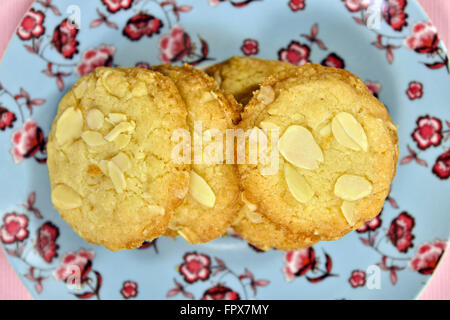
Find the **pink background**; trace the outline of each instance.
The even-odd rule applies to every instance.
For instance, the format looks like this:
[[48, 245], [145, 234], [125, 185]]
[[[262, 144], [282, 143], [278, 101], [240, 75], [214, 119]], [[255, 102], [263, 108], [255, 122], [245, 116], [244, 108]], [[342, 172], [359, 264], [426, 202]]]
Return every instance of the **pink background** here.
[[[0, 15], [0, 58], [22, 16], [34, 0], [1, 0]], [[14, 271], [9, 265], [5, 256], [2, 250], [0, 250], [0, 299], [32, 299], [30, 294], [26, 290]], [[450, 255], [448, 251], [441, 262], [432, 279], [424, 291], [421, 295], [421, 299], [450, 299]], [[438, 29], [442, 39], [446, 44], [450, 49], [450, 31], [449, 27], [450, 9], [450, 1], [446, 0], [418, 0], [425, 9]]]

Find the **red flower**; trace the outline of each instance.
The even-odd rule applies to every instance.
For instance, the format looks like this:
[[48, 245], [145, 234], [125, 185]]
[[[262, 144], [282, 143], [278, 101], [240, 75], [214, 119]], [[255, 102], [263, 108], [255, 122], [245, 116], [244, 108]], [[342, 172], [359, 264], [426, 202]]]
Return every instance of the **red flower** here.
[[11, 128], [13, 127], [13, 123], [16, 121], [16, 117], [14, 113], [6, 109], [7, 108], [0, 107], [0, 130], [3, 131], [8, 127]]
[[437, 158], [435, 165], [433, 167], [432, 172], [436, 175], [441, 179], [448, 179], [450, 176], [450, 151], [448, 151], [443, 154]]
[[24, 125], [23, 128], [15, 132], [12, 136], [12, 141], [13, 147], [11, 152], [16, 163], [21, 163], [24, 159], [32, 157], [39, 151], [43, 151], [45, 148], [45, 140], [44, 135], [42, 131], [34, 120], [27, 120]]
[[406, 92], [410, 100], [413, 100], [421, 98], [423, 95], [423, 84], [419, 82], [415, 81], [409, 83], [409, 87]]
[[229, 288], [219, 284], [219, 285], [216, 286], [211, 288], [206, 291], [201, 299], [202, 300], [240, 300], [240, 297], [238, 293]]
[[169, 34], [162, 37], [160, 41], [160, 47], [161, 51], [160, 58], [164, 63], [176, 62], [182, 60], [185, 55], [190, 55], [192, 51], [192, 47], [191, 40], [188, 34], [184, 30], [181, 26], [176, 26], [172, 28]]
[[28, 217], [25, 215], [14, 213], [8, 213], [4, 216], [3, 220], [4, 224], [0, 228], [0, 237], [1, 241], [5, 244], [10, 244], [16, 242], [25, 240], [28, 236], [29, 232], [27, 228], [28, 224]]
[[123, 35], [124, 35], [132, 41], [136, 41], [140, 39], [146, 35], [149, 37], [153, 36], [155, 33], [159, 34], [160, 30], [163, 26], [163, 22], [158, 18], [157, 18], [152, 15], [141, 12], [129, 19], [123, 31]]
[[405, 45], [410, 49], [422, 54], [432, 54], [437, 51], [440, 40], [436, 29], [431, 22], [417, 22], [412, 28], [411, 34], [405, 41]]
[[139, 62], [134, 66], [136, 67], [142, 68], [144, 69], [148, 69], [146, 70], [150, 69], [150, 65], [148, 63], [144, 62]]
[[102, 0], [102, 2], [106, 5], [109, 12], [113, 13], [117, 12], [122, 9], [127, 9], [131, 8], [133, 1], [134, 0]]
[[46, 222], [38, 229], [37, 234], [37, 238], [36, 242], [35, 247], [39, 254], [47, 263], [51, 263], [53, 259], [58, 256], [57, 251], [59, 247], [56, 243], [56, 241], [59, 236], [59, 228], [50, 222]]
[[257, 40], [249, 39], [245, 39], [241, 48], [242, 52], [247, 56], [254, 55], [258, 54], [259, 50], [258, 45], [259, 45]]
[[362, 287], [365, 285], [366, 281], [366, 274], [364, 271], [358, 270], [354, 270], [352, 273], [350, 279], [349, 277], [349, 282], [353, 288]]
[[376, 82], [366, 81], [365, 83], [369, 90], [374, 96], [378, 98], [379, 93], [381, 89], [381, 84]]
[[345, 5], [349, 11], [354, 12], [360, 11], [360, 10], [368, 8], [370, 4], [370, 0], [343, 0], [345, 3]]
[[407, 4], [407, 0], [387, 0], [384, 4], [382, 11], [383, 16], [385, 20], [393, 29], [397, 31], [401, 31], [405, 25], [407, 27], [407, 22], [406, 20], [408, 16], [405, 12], [405, 9]]
[[180, 267], [179, 271], [183, 275], [186, 282], [191, 283], [201, 280], [205, 281], [209, 278], [211, 271], [210, 269], [211, 261], [209, 257], [205, 255], [196, 253], [195, 251], [191, 253], [186, 253], [184, 256], [184, 263]]
[[399, 216], [392, 221], [388, 233], [388, 237], [394, 246], [401, 252], [407, 252], [409, 248], [412, 248], [413, 246], [412, 240], [414, 239], [414, 235], [411, 232], [415, 224], [415, 219], [406, 212], [402, 212]]
[[335, 53], [331, 53], [329, 56], [324, 59], [321, 63], [324, 66], [337, 68], [344, 69], [345, 67], [345, 63], [343, 59], [336, 54]]
[[115, 47], [113, 46], [100, 45], [98, 48], [92, 48], [84, 52], [80, 64], [76, 68], [77, 72], [81, 77], [92, 72], [98, 67], [111, 67], [113, 63], [113, 58], [116, 51]]
[[78, 283], [82, 285], [86, 283], [88, 279], [88, 276], [92, 268], [92, 262], [95, 255], [94, 251], [89, 251], [81, 248], [78, 252], [74, 253], [71, 252], [66, 254], [62, 257], [61, 265], [54, 272], [54, 277], [58, 280], [63, 281], [69, 284], [74, 284]]
[[137, 296], [138, 294], [138, 286], [136, 282], [132, 281], [127, 281], [123, 283], [123, 286], [121, 291], [120, 291], [122, 295], [125, 299], [129, 299]]
[[23, 40], [28, 40], [32, 38], [39, 38], [45, 32], [45, 28], [43, 24], [45, 19], [45, 14], [41, 11], [37, 11], [31, 8], [25, 15], [20, 24], [17, 30], [17, 35]]
[[358, 229], [357, 230], [358, 233], [363, 233], [369, 231], [373, 231], [377, 229], [381, 226], [382, 221], [380, 217], [381, 216], [378, 216], [367, 222]]
[[75, 39], [79, 31], [74, 23], [73, 24], [66, 19], [65, 18], [55, 29], [52, 38], [52, 43], [58, 52], [63, 55], [64, 58], [68, 59], [72, 59], [75, 54], [78, 53], [78, 48], [79, 42]]
[[441, 121], [437, 118], [426, 116], [422, 116], [417, 121], [417, 128], [412, 134], [412, 138], [416, 141], [419, 148], [424, 150], [432, 145], [437, 147], [441, 143], [442, 137], [442, 125]]
[[290, 0], [290, 2], [288, 4], [292, 11], [304, 10], [302, 9], [304, 9], [306, 5], [305, 4], [305, 0]]
[[309, 62], [310, 49], [307, 45], [303, 45], [296, 41], [291, 41], [287, 49], [283, 48], [279, 50], [278, 55], [280, 61], [286, 61], [298, 66], [304, 65]]
[[306, 249], [302, 249], [300, 250], [287, 252], [284, 257], [285, 263], [283, 270], [286, 280], [290, 282], [290, 281], [294, 280], [296, 276], [301, 276], [305, 274], [309, 271], [314, 269], [316, 264], [315, 252], [313, 248], [308, 248]]
[[432, 274], [437, 266], [446, 248], [446, 241], [436, 240], [430, 244], [426, 243], [421, 245], [417, 250], [416, 256], [410, 261], [410, 266], [412, 270], [417, 271], [422, 274], [427, 275]]

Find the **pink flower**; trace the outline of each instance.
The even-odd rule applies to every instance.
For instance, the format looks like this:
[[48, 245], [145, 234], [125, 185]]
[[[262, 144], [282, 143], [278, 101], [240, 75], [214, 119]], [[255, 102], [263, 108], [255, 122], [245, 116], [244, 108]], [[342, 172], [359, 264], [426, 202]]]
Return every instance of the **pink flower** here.
[[78, 252], [74, 253], [71, 252], [64, 255], [61, 260], [61, 265], [54, 272], [54, 277], [58, 280], [63, 281], [69, 284], [75, 284], [78, 282], [82, 285], [86, 283], [88, 279], [88, 276], [92, 268], [92, 262], [94, 258], [95, 254], [93, 251], [89, 251], [81, 248]]
[[137, 296], [138, 292], [138, 286], [136, 282], [132, 281], [127, 281], [123, 283], [123, 286], [121, 291], [120, 291], [122, 295], [125, 299], [129, 299]]
[[309, 248], [305, 249], [301, 249], [296, 251], [291, 251], [286, 253], [284, 258], [285, 266], [283, 267], [283, 271], [285, 278], [288, 282], [293, 281], [297, 276], [301, 276], [305, 274], [309, 271], [314, 269], [316, 264], [315, 252], [313, 248]]
[[379, 83], [370, 81], [366, 81], [365, 83], [369, 90], [374, 96], [378, 98], [379, 93], [381, 89], [381, 84]]
[[310, 49], [307, 45], [303, 45], [296, 41], [292, 41], [287, 48], [283, 48], [279, 50], [278, 55], [280, 61], [285, 61], [295, 65], [300, 66], [305, 64], [309, 62]]
[[291, 0], [288, 4], [292, 11], [294, 11], [303, 10], [305, 7], [305, 0]]
[[358, 233], [363, 233], [369, 231], [373, 231], [377, 229], [381, 226], [381, 222], [380, 216], [378, 216], [367, 222], [358, 229], [357, 230]]
[[136, 67], [144, 69], [148, 69], [146, 70], [150, 69], [150, 65], [148, 63], [144, 62], [139, 62], [134, 66]]
[[385, 20], [393, 29], [397, 31], [402, 31], [403, 27], [407, 25], [407, 21], [406, 20], [408, 16], [405, 12], [405, 9], [407, 4], [407, 0], [386, 0], [383, 6], [382, 11], [383, 16]]
[[183, 275], [186, 282], [191, 283], [201, 280], [205, 281], [209, 278], [211, 271], [210, 269], [211, 261], [209, 257], [203, 254], [196, 253], [195, 251], [191, 253], [186, 253], [184, 257], [184, 263], [180, 267], [179, 271]]
[[13, 158], [16, 163], [21, 163], [24, 159], [32, 157], [39, 151], [43, 151], [45, 148], [45, 140], [44, 135], [42, 131], [34, 120], [27, 120], [22, 128], [15, 132], [12, 136], [12, 141], [13, 147], [11, 151]]
[[450, 176], [450, 151], [448, 151], [438, 157], [433, 167], [432, 172], [441, 179], [448, 179]]
[[181, 26], [176, 26], [172, 28], [169, 34], [162, 37], [160, 41], [160, 47], [161, 51], [160, 58], [164, 63], [169, 63], [179, 61], [183, 59], [187, 55], [191, 54], [192, 48], [191, 40], [188, 34], [184, 30]]
[[45, 17], [44, 13], [41, 11], [37, 11], [31, 8], [25, 15], [20, 24], [17, 30], [17, 35], [23, 40], [28, 40], [32, 38], [39, 38], [45, 32], [45, 28], [43, 25]]
[[343, 69], [345, 68], [345, 63], [343, 59], [335, 53], [331, 53], [320, 63], [324, 66]]
[[163, 26], [163, 22], [158, 18], [157, 18], [152, 15], [142, 12], [129, 19], [123, 31], [123, 35], [124, 35], [132, 41], [136, 41], [140, 39], [144, 36], [151, 37], [155, 34], [159, 34], [160, 30]]
[[77, 72], [81, 77], [92, 72], [98, 67], [111, 67], [113, 63], [113, 58], [116, 51], [115, 47], [113, 46], [100, 45], [98, 48], [93, 48], [88, 50], [84, 52], [80, 64], [76, 68]]
[[40, 256], [48, 263], [51, 263], [53, 259], [58, 256], [57, 251], [59, 247], [56, 241], [59, 236], [59, 230], [57, 226], [50, 222], [46, 222], [38, 229], [36, 242], [35, 247]]
[[424, 150], [432, 145], [437, 147], [441, 143], [442, 137], [442, 125], [441, 121], [437, 118], [426, 116], [422, 116], [417, 121], [417, 129], [413, 132], [412, 137], [417, 143], [417, 144], [420, 149]]
[[0, 237], [1, 241], [5, 244], [10, 244], [15, 242], [19, 242], [24, 240], [28, 237], [29, 233], [27, 228], [28, 224], [28, 216], [20, 214], [13, 212], [12, 213], [8, 213], [4, 216], [3, 221], [4, 224], [0, 227]]
[[16, 117], [14, 113], [6, 109], [7, 108], [0, 107], [0, 130], [3, 131], [8, 127], [11, 128], [13, 127], [13, 123], [16, 121]]
[[445, 250], [447, 245], [445, 241], [435, 240], [434, 243], [426, 243], [421, 245], [417, 250], [416, 256], [410, 261], [410, 266], [412, 270], [417, 271], [422, 274], [427, 275], [432, 274], [437, 266]]
[[349, 11], [354, 12], [360, 11], [360, 10], [368, 8], [370, 4], [370, 0], [343, 0], [345, 3], [345, 5]]
[[402, 212], [399, 216], [392, 221], [388, 233], [388, 238], [397, 249], [398, 251], [406, 253], [408, 249], [413, 247], [413, 243], [414, 235], [412, 234], [412, 230], [415, 225], [415, 221], [413, 217], [406, 212]]
[[405, 45], [410, 49], [422, 54], [432, 54], [437, 51], [440, 40], [436, 29], [431, 22], [417, 22], [412, 28], [411, 34], [405, 41]]
[[349, 277], [349, 282], [353, 288], [361, 287], [365, 285], [366, 281], [366, 274], [364, 271], [358, 270], [354, 270], [352, 273], [350, 279]]
[[75, 54], [78, 53], [78, 47], [79, 43], [76, 38], [79, 31], [75, 25], [68, 21], [68, 19], [66, 19], [61, 22], [61, 24], [56, 27], [53, 34], [51, 42], [56, 49], [64, 58], [68, 59], [72, 59]]
[[241, 48], [242, 52], [247, 56], [254, 55], [258, 54], [259, 50], [258, 45], [259, 45], [257, 40], [249, 39], [245, 39]]
[[109, 12], [113, 13], [117, 12], [122, 9], [128, 9], [131, 7], [134, 0], [102, 0], [102, 2], [106, 5]]
[[409, 83], [409, 86], [406, 92], [410, 100], [413, 100], [421, 98], [423, 95], [423, 84], [419, 82], [415, 81]]
[[201, 299], [202, 300], [240, 300], [240, 297], [238, 293], [229, 288], [219, 284], [219, 285], [215, 286], [211, 288], [206, 291]]

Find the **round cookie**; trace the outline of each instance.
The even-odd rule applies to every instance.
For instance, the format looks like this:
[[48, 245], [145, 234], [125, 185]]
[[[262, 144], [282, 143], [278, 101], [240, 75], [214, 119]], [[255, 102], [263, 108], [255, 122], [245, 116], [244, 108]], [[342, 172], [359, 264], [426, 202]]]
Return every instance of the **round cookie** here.
[[[239, 208], [239, 179], [236, 165], [225, 164], [225, 155], [219, 162], [209, 163], [203, 159], [196, 161], [194, 155], [193, 159], [189, 194], [182, 205], [177, 209], [169, 225], [169, 231], [165, 234], [172, 237], [180, 235], [191, 244], [208, 242], [223, 235], [231, 224], [236, 215]], [[197, 144], [205, 156], [215, 140], [208, 141], [205, 137], [205, 132], [211, 130], [218, 130], [223, 136], [222, 142], [225, 149], [225, 138], [226, 130], [234, 127], [233, 120], [239, 119], [240, 107], [232, 96], [224, 94], [217, 86], [214, 80], [202, 71], [196, 69], [188, 65], [180, 67], [167, 65], [161, 65], [152, 68], [173, 80], [185, 102], [188, 112], [188, 124], [190, 135], [193, 139], [191, 151], [195, 151], [194, 127], [200, 123], [203, 131], [203, 141], [202, 145]]]
[[[248, 202], [255, 205], [254, 211], [262, 214], [271, 225], [257, 228], [249, 223], [235, 227], [237, 233], [247, 230], [247, 239], [260, 241], [255, 230], [280, 230], [289, 243], [274, 241], [268, 237], [259, 244], [266, 247], [295, 248], [296, 244], [301, 248], [311, 239], [313, 243], [323, 240], [334, 240], [357, 228], [380, 212], [396, 170], [398, 152], [396, 128], [382, 103], [375, 98], [360, 79], [347, 71], [310, 64], [281, 72], [267, 78], [244, 110], [240, 127], [247, 130], [257, 127], [261, 129], [278, 128], [280, 136], [278, 145], [280, 155], [278, 170], [272, 175], [261, 175], [262, 164], [252, 165], [247, 164], [239, 165], [242, 186]], [[273, 146], [269, 144], [269, 153]]]
[[252, 204], [245, 200], [244, 199], [244, 204], [241, 208], [236, 219], [233, 222], [232, 227], [234, 231], [251, 244], [260, 249], [266, 251], [271, 249], [275, 249], [287, 251], [297, 250], [310, 247], [319, 241], [318, 237], [313, 235], [311, 236], [305, 235], [296, 237], [287, 229], [270, 221], [262, 214], [257, 211], [256, 205]]
[[171, 152], [175, 145], [171, 140], [172, 131], [178, 128], [187, 128], [187, 114], [185, 105], [172, 81], [160, 73], [137, 68], [97, 68], [94, 72], [80, 79], [61, 101], [51, 129], [47, 146], [49, 175], [52, 191], [52, 201], [63, 219], [86, 241], [104, 246], [111, 250], [130, 249], [139, 247], [146, 240], [154, 239], [165, 232], [175, 209], [182, 203], [187, 194], [189, 182], [189, 165], [171, 162]]
[[265, 78], [275, 73], [295, 67], [291, 64], [275, 60], [267, 60], [250, 57], [233, 57], [223, 62], [211, 66], [206, 69], [206, 73], [213, 77], [221, 88], [226, 92], [231, 94], [235, 97], [237, 101], [243, 105], [247, 104], [251, 98], [254, 91], [257, 90]]

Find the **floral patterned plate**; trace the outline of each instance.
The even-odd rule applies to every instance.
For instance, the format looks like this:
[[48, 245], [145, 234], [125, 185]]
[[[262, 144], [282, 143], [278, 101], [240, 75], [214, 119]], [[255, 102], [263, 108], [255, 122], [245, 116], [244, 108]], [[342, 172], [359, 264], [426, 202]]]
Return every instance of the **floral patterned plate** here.
[[[450, 100], [450, 71], [446, 51], [433, 26], [415, 1], [397, 0], [372, 1], [368, 0], [279, 0], [98, 0], [74, 2], [70, 0], [38, 0], [25, 15], [3, 59], [0, 71], [0, 151], [3, 182], [0, 186], [0, 240], [11, 263], [34, 298], [50, 299], [98, 299], [103, 298], [182, 299], [409, 299], [417, 297], [429, 279], [443, 254], [450, 231], [448, 195], [450, 191], [450, 113], [447, 105]], [[287, 253], [273, 250], [263, 253], [232, 234], [208, 244], [192, 246], [181, 240], [159, 239], [136, 250], [114, 253], [84, 242], [61, 219], [51, 204], [46, 162], [46, 138], [59, 101], [76, 79], [99, 66], [139, 66], [145, 68], [150, 64], [186, 62], [200, 67], [226, 59], [234, 54], [284, 60], [299, 65], [309, 61], [350, 70], [360, 76], [376, 96], [387, 105], [394, 120], [399, 126], [401, 159], [392, 190], [381, 214], [358, 230], [335, 242], [321, 243], [312, 248]]]

